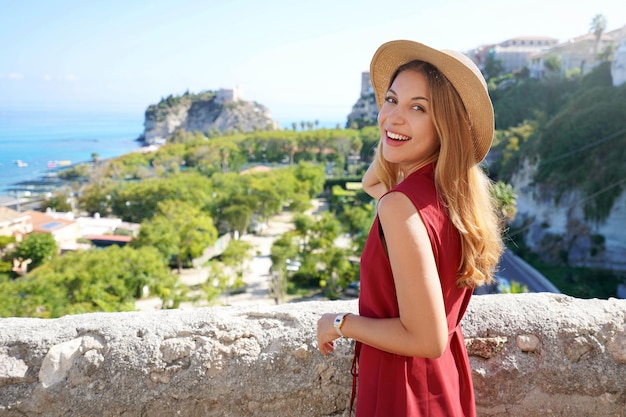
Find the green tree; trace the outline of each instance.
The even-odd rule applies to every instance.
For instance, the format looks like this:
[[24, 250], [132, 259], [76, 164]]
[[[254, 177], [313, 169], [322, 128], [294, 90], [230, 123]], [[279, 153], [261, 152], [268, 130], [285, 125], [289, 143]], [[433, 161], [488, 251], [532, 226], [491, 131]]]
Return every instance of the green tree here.
[[226, 222], [230, 226], [230, 230], [236, 231], [239, 236], [243, 235], [247, 229], [250, 223], [252, 217], [253, 209], [250, 205], [254, 205], [255, 201], [251, 198], [247, 198], [246, 196], [236, 196], [231, 200], [232, 204], [223, 208], [220, 215], [220, 219]]
[[212, 176], [214, 191], [213, 196], [214, 212], [219, 222], [219, 228], [221, 232], [236, 231], [242, 236], [247, 229], [253, 213], [258, 205], [258, 197], [250, 188], [251, 178], [247, 175], [241, 175], [237, 173], [228, 173], [226, 174], [216, 174]]
[[349, 260], [347, 249], [334, 246], [330, 246], [317, 255], [317, 262], [320, 267], [320, 285], [324, 290], [325, 295], [330, 299], [336, 299], [341, 291], [347, 287], [349, 283], [357, 278], [357, 269], [353, 267]]
[[293, 232], [287, 232], [273, 242], [270, 253], [270, 258], [272, 262], [272, 266], [270, 271], [271, 275], [271, 292], [277, 305], [282, 301], [287, 289], [287, 260], [295, 260], [298, 255], [298, 247], [295, 241]]
[[252, 245], [250, 243], [240, 240], [233, 239], [229, 241], [228, 245], [221, 255], [221, 259], [225, 266], [232, 270], [235, 274], [234, 281], [229, 280], [228, 291], [230, 293], [244, 288], [245, 286], [243, 279], [244, 274], [246, 270], [246, 264], [251, 258]]
[[274, 173], [265, 173], [258, 175], [252, 175], [250, 179], [250, 191], [251, 195], [255, 196], [257, 203], [254, 212], [261, 220], [266, 221], [271, 216], [280, 212], [284, 202], [284, 197], [280, 193], [280, 188], [276, 186], [276, 178], [279, 176]]
[[187, 203], [176, 201], [166, 200], [158, 205], [158, 213], [152, 218], [142, 223], [139, 236], [133, 246], [139, 247], [150, 246], [157, 248], [166, 260], [174, 259], [180, 273], [185, 262], [201, 255], [207, 247], [215, 243], [217, 236], [217, 231], [210, 216], [199, 209]]
[[561, 69], [561, 61], [558, 55], [554, 54], [549, 54], [551, 55], [546, 56], [544, 60], [544, 66], [549, 73], [554, 74], [559, 74]]
[[24, 239], [15, 250], [14, 257], [24, 260], [30, 259], [31, 261], [29, 268], [31, 270], [43, 264], [51, 261], [58, 251], [58, 247], [53, 235], [46, 233], [31, 233], [24, 238]]
[[213, 304], [218, 297], [227, 290], [230, 282], [230, 278], [227, 273], [222, 262], [215, 260], [211, 260], [208, 264], [208, 279], [200, 285], [205, 300], [209, 302], [209, 304]]
[[78, 206], [91, 215], [98, 213], [104, 215], [109, 215], [112, 211], [112, 196], [117, 194], [117, 190], [121, 188], [115, 181], [107, 178], [101, 181], [91, 182], [82, 188], [78, 200]]
[[203, 209], [210, 205], [210, 196], [213, 188], [211, 179], [192, 171], [180, 173], [164, 178], [158, 178], [126, 183], [118, 187], [111, 195], [111, 209], [113, 214], [130, 222], [140, 223], [144, 220], [150, 218], [157, 212], [159, 204], [165, 201], [177, 201]]
[[324, 166], [320, 164], [316, 165], [305, 162], [300, 162], [295, 168], [294, 175], [301, 185], [304, 193], [305, 191], [309, 198], [312, 198], [318, 195], [322, 192], [324, 186], [325, 180]]
[[42, 209], [45, 210], [49, 208], [55, 211], [62, 212], [68, 212], [72, 211], [72, 206], [70, 202], [71, 201], [68, 195], [68, 191], [64, 190], [55, 190], [51, 196], [47, 198], [42, 205]]
[[115, 245], [104, 249], [94, 249], [87, 251], [67, 253], [32, 271], [25, 277], [12, 281], [0, 283], [0, 315], [4, 317], [14, 316], [50, 318], [65, 315], [101, 311], [130, 311], [135, 309], [135, 300], [145, 293], [154, 294], [161, 298], [164, 307], [177, 307], [186, 294], [155, 248], [144, 248], [136, 249], [126, 246], [122, 248]]
[[606, 29], [607, 25], [607, 19], [602, 14], [598, 14], [593, 17], [590, 26], [590, 32], [594, 34], [595, 39], [594, 48], [594, 55], [598, 54], [597, 53], [599, 44], [601, 40], [603, 34]]
[[490, 53], [487, 57], [485, 63], [484, 70], [485, 76], [487, 80], [498, 77], [500, 75], [504, 72], [504, 68], [501, 60], [495, 58], [494, 54]]
[[344, 205], [340, 219], [345, 226], [354, 246], [353, 253], [360, 254], [364, 247], [368, 234], [373, 222], [374, 214], [374, 206], [371, 204], [363, 204], [359, 205]]
[[116, 180], [141, 179], [151, 176], [151, 172], [150, 163], [147, 155], [140, 152], [131, 152], [131, 153], [105, 161], [100, 161], [97, 172], [103, 177]]

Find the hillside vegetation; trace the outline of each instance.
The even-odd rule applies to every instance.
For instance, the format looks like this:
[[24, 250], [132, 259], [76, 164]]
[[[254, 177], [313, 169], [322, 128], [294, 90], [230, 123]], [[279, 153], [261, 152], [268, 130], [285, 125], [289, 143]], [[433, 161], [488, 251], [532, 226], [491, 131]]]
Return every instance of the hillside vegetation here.
[[609, 64], [605, 63], [583, 78], [559, 80], [555, 79], [538, 80], [532, 79], [518, 80], [513, 86], [492, 90], [497, 130], [493, 151], [500, 156], [491, 167], [491, 174], [507, 182], [520, 167], [524, 159], [539, 163], [534, 183], [542, 190], [556, 191], [557, 199], [563, 192], [577, 190], [585, 197], [584, 210], [588, 220], [601, 221], [607, 218], [616, 199], [624, 190], [626, 173], [626, 84], [616, 88], [612, 84]]

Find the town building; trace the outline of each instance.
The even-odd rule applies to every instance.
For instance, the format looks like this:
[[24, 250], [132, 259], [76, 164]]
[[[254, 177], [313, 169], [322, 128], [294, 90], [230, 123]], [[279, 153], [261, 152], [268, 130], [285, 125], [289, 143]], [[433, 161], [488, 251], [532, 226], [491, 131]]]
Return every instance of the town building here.
[[51, 234], [61, 251], [70, 250], [75, 250], [77, 241], [81, 237], [80, 232], [80, 228], [77, 222], [70, 219], [59, 217], [56, 218], [45, 213], [30, 210], [26, 212], [31, 218], [33, 228], [32, 233], [44, 233]]
[[558, 75], [563, 77], [572, 72], [576, 72], [582, 75], [586, 75], [602, 62], [601, 54], [615, 45], [617, 41], [614, 37], [608, 34], [602, 35], [598, 40], [594, 34], [589, 33], [560, 44], [556, 45], [551, 48], [532, 55], [529, 59], [528, 65], [530, 72], [530, 76], [536, 78], [542, 78], [549, 74], [546, 68], [545, 61], [551, 56], [556, 56], [560, 62], [560, 70]]
[[484, 68], [489, 58], [499, 61], [502, 65], [504, 73], [510, 73], [528, 66], [529, 56], [533, 55], [557, 45], [558, 40], [550, 37], [534, 36], [526, 36], [512, 38], [497, 44], [484, 45], [467, 53], [482, 70]]
[[30, 214], [20, 212], [6, 207], [0, 207], [0, 236], [12, 236], [16, 237], [16, 240], [20, 241], [22, 237], [33, 231], [33, 226]]
[[364, 71], [363, 73], [362, 71], [361, 88], [361, 96], [366, 96], [370, 94], [373, 94], [373, 87], [371, 83], [370, 75], [370, 71]]
[[227, 103], [239, 101], [243, 101], [243, 95], [242, 91], [240, 87], [236, 87], [232, 89], [226, 89], [222, 88], [217, 91], [216, 98], [218, 102], [223, 103]]
[[615, 51], [613, 60], [611, 70], [613, 85], [617, 87], [625, 83], [626, 83], [626, 35], [622, 40], [620, 44]]

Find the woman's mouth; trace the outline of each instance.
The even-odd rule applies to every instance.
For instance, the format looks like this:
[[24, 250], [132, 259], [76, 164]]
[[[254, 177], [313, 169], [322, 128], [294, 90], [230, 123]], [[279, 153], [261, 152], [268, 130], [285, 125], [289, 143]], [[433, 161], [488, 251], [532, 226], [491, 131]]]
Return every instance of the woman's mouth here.
[[411, 139], [409, 136], [402, 135], [397, 133], [387, 131], [387, 137], [390, 139], [397, 141], [407, 141]]

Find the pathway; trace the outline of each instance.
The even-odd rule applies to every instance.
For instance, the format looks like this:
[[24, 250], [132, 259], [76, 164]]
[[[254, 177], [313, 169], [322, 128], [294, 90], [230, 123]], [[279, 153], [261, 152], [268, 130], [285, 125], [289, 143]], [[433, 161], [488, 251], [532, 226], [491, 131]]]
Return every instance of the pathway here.
[[[295, 229], [292, 221], [293, 215], [289, 212], [283, 212], [269, 219], [266, 230], [256, 234], [245, 234], [241, 239], [251, 244], [253, 256], [246, 268], [243, 279], [246, 286], [246, 291], [239, 294], [230, 295], [224, 294], [220, 296], [214, 304], [223, 305], [274, 304], [274, 300], [270, 295], [270, 279], [269, 270], [271, 266], [270, 253], [273, 242], [287, 231]], [[209, 273], [209, 268], [205, 267], [184, 269], [180, 275], [180, 282], [189, 286], [195, 286], [203, 283], [207, 280]], [[157, 298], [147, 298], [136, 301], [136, 308], [142, 311], [160, 309], [161, 305], [161, 300]], [[186, 302], [181, 304], [180, 309], [199, 307], [209, 305], [206, 301]]]

